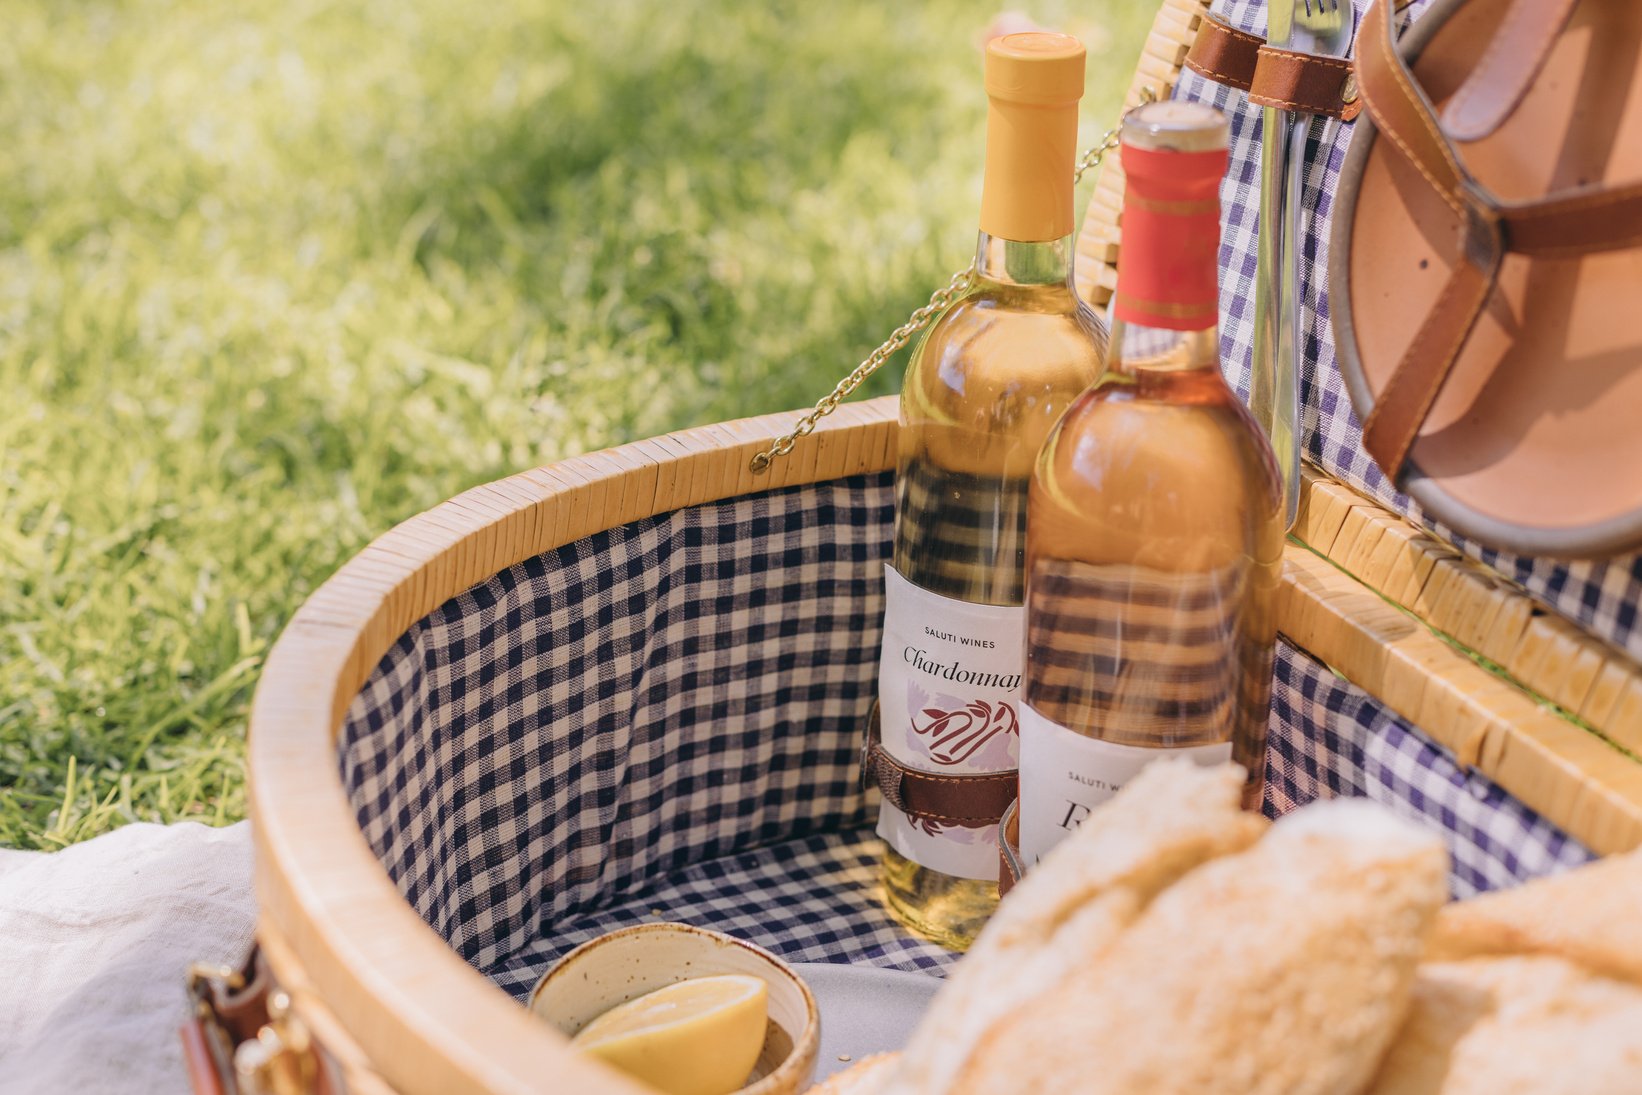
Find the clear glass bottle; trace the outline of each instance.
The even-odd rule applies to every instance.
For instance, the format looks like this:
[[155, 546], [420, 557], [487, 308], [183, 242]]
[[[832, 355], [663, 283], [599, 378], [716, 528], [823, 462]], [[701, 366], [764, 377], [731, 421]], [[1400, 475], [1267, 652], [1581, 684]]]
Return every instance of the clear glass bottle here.
[[[1102, 372], [1106, 338], [1104, 324], [1073, 289], [1072, 188], [1077, 116], [1084, 78], [1084, 49], [1064, 34], [1007, 35], [988, 44], [986, 82], [990, 105], [981, 223], [974, 285], [933, 323], [912, 357], [901, 395], [896, 524], [887, 595], [879, 706], [883, 749], [904, 765], [940, 775], [1008, 771], [1016, 767], [1018, 706], [1024, 654], [1022, 608], [1027, 485], [1037, 453], [1059, 416]], [[902, 923], [949, 947], [966, 948], [997, 904], [996, 824], [974, 827], [909, 816], [886, 802], [878, 826], [886, 841], [883, 877], [887, 906]]]
[[1167, 753], [1207, 763], [1233, 759], [1248, 769], [1244, 806], [1259, 807], [1275, 635], [1273, 608], [1284, 543], [1280, 482], [1271, 446], [1220, 372], [1217, 321], [1218, 188], [1226, 166], [1226, 122], [1219, 113], [1198, 103], [1159, 103], [1130, 112], [1121, 134], [1126, 193], [1109, 368], [1099, 383], [1075, 402], [1051, 434], [1036, 465], [1028, 501], [1026, 692], [1021, 714], [1021, 852], [1028, 867], [1149, 761]]

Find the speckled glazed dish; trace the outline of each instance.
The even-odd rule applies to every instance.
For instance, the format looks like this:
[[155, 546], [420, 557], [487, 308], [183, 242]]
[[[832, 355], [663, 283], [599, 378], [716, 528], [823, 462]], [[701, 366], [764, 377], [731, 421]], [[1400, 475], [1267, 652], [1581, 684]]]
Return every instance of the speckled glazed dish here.
[[570, 1037], [603, 1012], [651, 991], [689, 978], [729, 974], [755, 975], [767, 982], [769, 1018], [763, 1050], [747, 1083], [737, 1095], [791, 1095], [806, 1088], [815, 1066], [820, 1037], [820, 1019], [815, 999], [805, 982], [786, 964], [767, 951], [727, 935], [679, 923], [651, 923], [618, 930], [581, 945], [563, 957], [533, 988], [529, 1009]]

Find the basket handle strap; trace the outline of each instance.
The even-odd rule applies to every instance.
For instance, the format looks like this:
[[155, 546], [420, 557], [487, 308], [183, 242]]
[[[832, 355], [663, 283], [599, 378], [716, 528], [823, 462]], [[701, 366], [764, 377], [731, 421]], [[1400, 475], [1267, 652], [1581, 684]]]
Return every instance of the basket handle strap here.
[[[1527, 202], [1502, 202], [1471, 178], [1432, 106], [1394, 45], [1387, 0], [1375, 0], [1363, 18], [1358, 64], [1360, 90], [1373, 124], [1458, 215], [1460, 259], [1363, 423], [1364, 447], [1386, 473], [1396, 479], [1422, 426], [1492, 292], [1505, 254], [1564, 257], [1642, 246], [1642, 183], [1566, 190]], [[1520, 25], [1509, 42], [1535, 42], [1540, 53], [1526, 61], [1535, 71], [1564, 24], [1573, 0], [1515, 0], [1517, 8], [1545, 4], [1538, 17], [1528, 20], [1544, 40], [1532, 39]]]

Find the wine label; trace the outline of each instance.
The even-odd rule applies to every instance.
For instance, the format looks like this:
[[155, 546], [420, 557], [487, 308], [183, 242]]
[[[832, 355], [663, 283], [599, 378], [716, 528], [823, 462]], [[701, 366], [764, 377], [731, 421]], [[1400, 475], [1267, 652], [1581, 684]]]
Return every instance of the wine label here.
[[[980, 605], [935, 594], [903, 578], [892, 566], [885, 564], [886, 604], [880, 672], [881, 747], [904, 766], [939, 774], [1007, 771], [1017, 766], [1019, 738], [1018, 718], [1024, 662], [1023, 607]], [[885, 802], [881, 809], [877, 833], [901, 855], [928, 868], [960, 878], [997, 880], [996, 825], [972, 828], [911, 817]]]
[[1186, 757], [1201, 765], [1212, 766], [1231, 760], [1231, 742], [1186, 747], [1150, 748], [1119, 744], [1081, 735], [1043, 716], [1025, 701], [1020, 705], [1021, 736], [1020, 753], [1020, 853], [1027, 868], [1036, 864], [1053, 846], [1077, 829], [1084, 819], [1152, 761], [1165, 757]]

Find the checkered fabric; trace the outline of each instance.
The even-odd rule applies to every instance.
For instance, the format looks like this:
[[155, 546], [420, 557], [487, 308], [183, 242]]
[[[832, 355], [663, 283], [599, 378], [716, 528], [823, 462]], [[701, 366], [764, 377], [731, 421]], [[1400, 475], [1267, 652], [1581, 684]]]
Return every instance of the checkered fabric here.
[[561, 922], [648, 889], [692, 864], [866, 822], [855, 760], [861, 720], [873, 697], [882, 609], [882, 569], [893, 511], [888, 474], [736, 499], [649, 519], [598, 534], [515, 566], [453, 599], [412, 628], [388, 653], [350, 710], [341, 744], [341, 772], [365, 836], [412, 906], [470, 962], [487, 969]]
[[1350, 796], [1370, 798], [1413, 820], [1424, 823], [1442, 834], [1451, 856], [1450, 889], [1458, 899], [1587, 862], [1592, 853], [1482, 775], [1460, 768], [1448, 753], [1373, 698], [1285, 641], [1279, 646], [1268, 741], [1264, 810], [1274, 817], [1315, 799]]
[[[1638, 627], [1638, 605], [1642, 598], [1642, 555], [1597, 562], [1570, 562], [1513, 556], [1482, 547], [1423, 517], [1412, 500], [1399, 493], [1362, 449], [1361, 430], [1338, 368], [1326, 284], [1333, 196], [1354, 126], [1321, 116], [1310, 121], [1302, 201], [1303, 316], [1301, 384], [1304, 444], [1310, 459], [1387, 506], [1422, 523], [1472, 557], [1487, 563], [1549, 608], [1642, 659], [1642, 627]], [[1230, 168], [1221, 192], [1223, 215], [1221, 253], [1222, 358], [1230, 380], [1246, 395], [1251, 371], [1262, 111], [1248, 103], [1246, 94], [1184, 71], [1175, 96], [1211, 103], [1227, 114], [1231, 128]], [[1244, 31], [1265, 34], [1265, 0], [1216, 0], [1212, 8], [1219, 18]], [[1407, 10], [1417, 20], [1427, 0], [1419, 0]], [[1354, 0], [1359, 21], [1368, 0]]]
[[[953, 956], [896, 929], [877, 902], [873, 805], [858, 789], [860, 725], [872, 701], [892, 515], [891, 477], [883, 473], [727, 500], [637, 522], [533, 558], [454, 598], [412, 627], [385, 656], [349, 710], [339, 745], [340, 772], [364, 835], [408, 902], [470, 962], [520, 997], [559, 954], [611, 928], [659, 917], [730, 931], [795, 960], [826, 960], [941, 972]], [[1455, 856], [1454, 891], [1470, 893], [1584, 860], [1588, 853], [1485, 780], [1459, 771], [1438, 747], [1303, 653], [1285, 646], [1279, 653], [1268, 756], [1268, 813], [1331, 794], [1366, 794], [1444, 829]]]
[[793, 962], [837, 962], [943, 974], [956, 955], [905, 931], [883, 910], [878, 881], [878, 865], [883, 845], [869, 826], [810, 836], [686, 868], [652, 891], [568, 921], [536, 939], [488, 973], [505, 989], [522, 999], [551, 964], [574, 947], [618, 928], [658, 920], [681, 921], [744, 938]]
[[906, 460], [897, 469], [900, 551], [892, 555], [901, 576], [929, 591], [947, 597], [987, 604], [1020, 604], [1024, 584], [1018, 561], [1025, 549], [1027, 478], [984, 477], [943, 469], [930, 460]]

